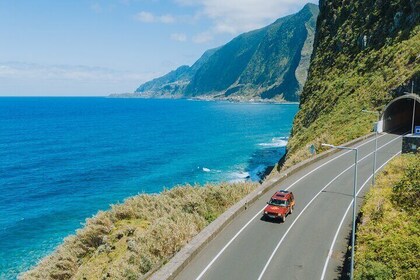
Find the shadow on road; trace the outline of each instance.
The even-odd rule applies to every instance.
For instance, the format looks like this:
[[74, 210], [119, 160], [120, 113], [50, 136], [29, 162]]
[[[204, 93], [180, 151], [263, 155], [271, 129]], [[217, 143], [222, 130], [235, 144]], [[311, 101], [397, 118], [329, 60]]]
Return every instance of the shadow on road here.
[[266, 218], [263, 214], [263, 216], [261, 216], [260, 220], [263, 221], [271, 223], [280, 224], [282, 224], [285, 223], [280, 220], [282, 219], [275, 219], [267, 217]]

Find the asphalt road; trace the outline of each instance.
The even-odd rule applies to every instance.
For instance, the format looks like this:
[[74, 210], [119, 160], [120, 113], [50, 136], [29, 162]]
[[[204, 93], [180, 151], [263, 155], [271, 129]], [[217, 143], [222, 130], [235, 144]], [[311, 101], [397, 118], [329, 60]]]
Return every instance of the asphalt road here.
[[[314, 164], [291, 176], [261, 197], [233, 221], [199, 253], [175, 279], [212, 279], [216, 280], [233, 279], [337, 279], [340, 275], [351, 229], [354, 168], [354, 151], [343, 151]], [[288, 189], [294, 193], [296, 202], [293, 214], [289, 215], [284, 223], [262, 220], [262, 210], [273, 193], [280, 189]], [[357, 203], [360, 207], [365, 191], [370, 187], [373, 168], [374, 137], [354, 146], [359, 148], [358, 177], [358, 194]], [[393, 134], [381, 134], [378, 139], [377, 170], [393, 157], [401, 151], [401, 136]]]

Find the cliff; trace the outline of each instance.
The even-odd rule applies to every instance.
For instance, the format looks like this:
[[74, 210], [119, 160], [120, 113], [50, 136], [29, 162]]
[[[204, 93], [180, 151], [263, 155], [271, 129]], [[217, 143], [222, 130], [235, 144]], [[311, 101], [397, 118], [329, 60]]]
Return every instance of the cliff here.
[[420, 75], [420, 2], [413, 0], [372, 1], [366, 0], [326, 1], [320, 0], [320, 12], [317, 22], [314, 46], [308, 77], [301, 95], [300, 109], [295, 118], [291, 137], [288, 144], [288, 155], [285, 166], [290, 166], [310, 156], [308, 148], [313, 143], [319, 152], [321, 142], [340, 144], [368, 133], [372, 130], [372, 125], [377, 116], [363, 113], [363, 109], [380, 111], [397, 93], [413, 80], [417, 80]]
[[318, 12], [318, 6], [308, 3], [302, 10], [295, 14], [281, 18], [266, 27], [239, 35], [227, 44], [219, 48], [207, 51], [192, 67], [182, 66], [164, 76], [148, 82], [140, 86], [132, 96], [137, 97], [196, 98], [240, 100], [261, 100], [298, 101], [300, 93], [306, 78], [313, 43], [315, 23]]
[[136, 93], [140, 93], [144, 96], [157, 97], [161, 96], [175, 98], [180, 97], [184, 94], [186, 86], [188, 85], [192, 78], [200, 67], [204, 65], [209, 59], [217, 50], [217, 48], [208, 50], [190, 67], [186, 65], [181, 66], [165, 75], [161, 77], [154, 79], [143, 84], [136, 89]]

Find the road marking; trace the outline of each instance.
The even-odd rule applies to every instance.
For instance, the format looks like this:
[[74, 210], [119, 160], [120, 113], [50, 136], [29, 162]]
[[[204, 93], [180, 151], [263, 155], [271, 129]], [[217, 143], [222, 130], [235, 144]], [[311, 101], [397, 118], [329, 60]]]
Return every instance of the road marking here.
[[237, 237], [256, 217], [260, 215], [261, 212], [264, 208], [263, 209], [257, 212], [256, 215], [253, 216], [252, 219], [247, 222], [235, 235], [219, 252], [207, 266], [200, 274], [196, 279], [197, 280], [201, 279], [201, 278], [207, 271], [212, 265], [226, 249]]
[[[199, 275], [196, 279], [196, 280], [200, 280], [202, 277], [220, 256], [230, 245], [256, 217], [260, 215], [261, 211], [263, 211], [265, 207], [264, 207], [256, 213], [229, 241], [219, 252], [212, 260], [204, 269]], [[304, 175], [293, 183], [287, 188], [285, 190], [289, 189], [304, 178], [308, 176], [317, 170], [329, 163], [345, 155], [352, 151], [347, 151], [331, 159], [314, 169]], [[362, 143], [355, 147], [357, 148], [361, 147], [375, 140], [375, 138], [372, 139], [366, 142]], [[399, 138], [400, 137], [398, 137], [385, 144], [384, 146]], [[378, 139], [384, 136], [389, 134], [385, 133], [378, 137]], [[383, 146], [379, 148], [378, 149], [378, 150], [382, 148]], [[371, 152], [369, 155], [372, 154]]]
[[[291, 229], [305, 211], [309, 206], [322, 192], [324, 190], [340, 176], [354, 166], [354, 163], [338, 175], [332, 180], [314, 196], [311, 200], [304, 208], [295, 219], [284, 234], [280, 241], [278, 243], [274, 250], [270, 256], [266, 264], [263, 269], [258, 278], [258, 280], [261, 280], [264, 274], [272, 260], [277, 251], [287, 235]], [[379, 150], [398, 139], [403, 136], [398, 136], [400, 137], [395, 138], [389, 142], [378, 148], [378, 150]], [[372, 154], [374, 153], [372, 152], [371, 152], [356, 163], [358, 163], [365, 159]]]
[[[311, 174], [320, 168], [324, 166], [332, 161], [337, 159], [353, 151], [347, 151], [342, 154], [337, 156], [338, 157], [333, 158], [309, 172], [294, 182], [287, 188], [284, 190], [288, 190], [289, 189], [300, 181], [307, 176]], [[372, 139], [355, 147], [356, 148], [358, 148], [375, 140], [375, 138]], [[384, 134], [379, 137], [378, 138], [378, 139], [386, 135], [388, 135], [389, 134]]]
[[[340, 230], [348, 213], [351, 208], [354, 199], [352, 199], [341, 221], [335, 234], [328, 253], [323, 269], [322, 274], [320, 279], [323, 280], [325, 277], [326, 271], [328, 266], [329, 260], [331, 257], [333, 250], [333, 248], [335, 244]], [[390, 161], [402, 152], [399, 152], [393, 156], [377, 169], [376, 168], [375, 174], [381, 169]], [[359, 193], [371, 179], [373, 175], [370, 175], [370, 176], [364, 183], [361, 187], [356, 194], [356, 197]]]

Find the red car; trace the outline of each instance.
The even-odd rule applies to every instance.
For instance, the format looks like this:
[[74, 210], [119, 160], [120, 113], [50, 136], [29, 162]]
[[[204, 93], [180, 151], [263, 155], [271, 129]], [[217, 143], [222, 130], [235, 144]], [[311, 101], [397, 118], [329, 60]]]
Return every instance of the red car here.
[[270, 200], [267, 204], [263, 211], [263, 215], [265, 218], [280, 219], [284, 222], [287, 215], [292, 213], [294, 208], [295, 204], [293, 193], [288, 191], [280, 190], [273, 195]]

